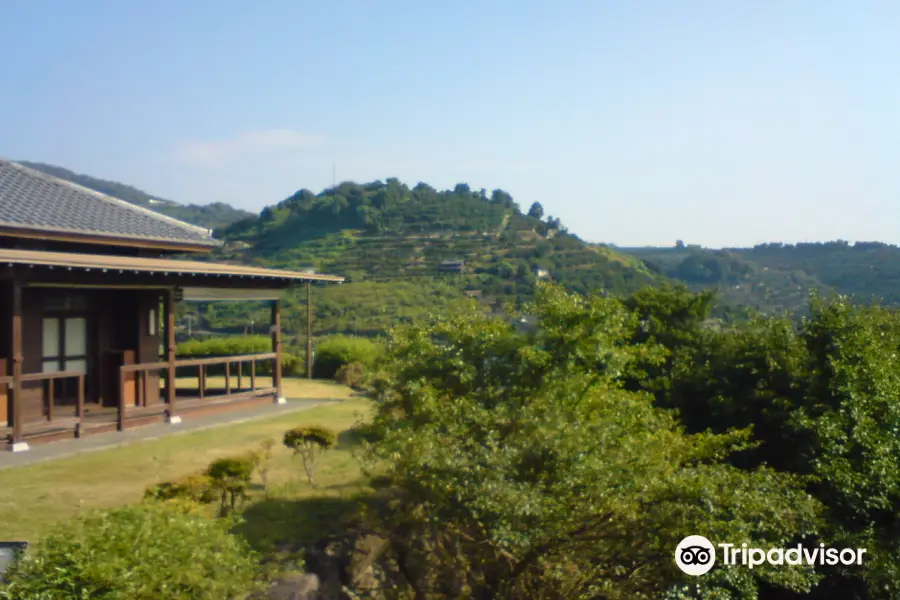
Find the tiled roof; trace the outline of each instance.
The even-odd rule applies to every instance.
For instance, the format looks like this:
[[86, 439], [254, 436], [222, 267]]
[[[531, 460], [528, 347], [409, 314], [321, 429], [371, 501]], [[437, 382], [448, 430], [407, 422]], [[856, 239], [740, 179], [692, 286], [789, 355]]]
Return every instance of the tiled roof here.
[[209, 231], [135, 205], [51, 176], [10, 161], [0, 160], [0, 226], [40, 232], [69, 233], [206, 246], [218, 246], [220, 242], [212, 238]]

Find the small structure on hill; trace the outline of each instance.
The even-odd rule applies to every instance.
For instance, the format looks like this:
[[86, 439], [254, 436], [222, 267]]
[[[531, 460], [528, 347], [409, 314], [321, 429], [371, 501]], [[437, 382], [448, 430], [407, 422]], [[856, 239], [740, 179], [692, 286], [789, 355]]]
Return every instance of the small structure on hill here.
[[460, 273], [464, 271], [465, 265], [465, 261], [461, 260], [445, 260], [440, 263], [438, 270], [442, 272], [453, 272]]

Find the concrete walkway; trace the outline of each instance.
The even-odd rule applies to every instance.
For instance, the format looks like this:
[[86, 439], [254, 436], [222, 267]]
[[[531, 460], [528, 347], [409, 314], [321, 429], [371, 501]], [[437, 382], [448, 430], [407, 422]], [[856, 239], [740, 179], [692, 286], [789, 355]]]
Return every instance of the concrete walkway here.
[[27, 451], [14, 453], [0, 451], [0, 470], [34, 464], [40, 462], [127, 445], [135, 442], [155, 439], [167, 436], [188, 433], [246, 422], [298, 411], [339, 401], [327, 398], [313, 399], [296, 399], [288, 398], [286, 404], [273, 404], [226, 412], [210, 414], [191, 419], [186, 419], [178, 424], [154, 424], [137, 427], [120, 432], [111, 432], [87, 436], [82, 439], [61, 440], [33, 446]]

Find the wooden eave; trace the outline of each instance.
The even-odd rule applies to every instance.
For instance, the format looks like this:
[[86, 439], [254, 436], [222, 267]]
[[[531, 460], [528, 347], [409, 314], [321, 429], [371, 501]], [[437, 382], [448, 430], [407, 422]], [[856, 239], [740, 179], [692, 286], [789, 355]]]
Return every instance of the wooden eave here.
[[35, 239], [58, 242], [150, 249], [178, 252], [207, 253], [221, 245], [218, 241], [210, 238], [210, 242], [203, 242], [193, 243], [185, 241], [156, 238], [144, 238], [129, 236], [120, 236], [34, 228], [34, 229], [0, 224], [0, 236], [14, 238]]
[[60, 273], [78, 274], [78, 282], [108, 282], [117, 276], [139, 277], [143, 280], [150, 278], [161, 285], [179, 285], [189, 280], [199, 285], [225, 285], [237, 287], [256, 287], [263, 285], [286, 287], [293, 283], [304, 282], [341, 283], [345, 278], [332, 275], [308, 273], [243, 265], [155, 258], [133, 257], [12, 249], [0, 249], [0, 267], [18, 271], [24, 267], [35, 276], [26, 279], [46, 280], [51, 272], [58, 281]]

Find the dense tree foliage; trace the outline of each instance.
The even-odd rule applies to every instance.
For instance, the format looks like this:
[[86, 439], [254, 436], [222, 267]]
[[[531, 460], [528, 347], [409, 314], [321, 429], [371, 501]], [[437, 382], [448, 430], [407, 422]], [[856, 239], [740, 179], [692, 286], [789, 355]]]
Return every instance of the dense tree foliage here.
[[665, 347], [652, 339], [639, 343], [643, 318], [615, 299], [569, 295], [554, 287], [544, 287], [529, 312], [537, 317], [537, 327], [524, 332], [503, 321], [474, 314], [395, 332], [385, 373], [379, 384], [379, 409], [367, 436], [375, 441], [364, 451], [377, 473], [386, 473], [393, 502], [382, 504], [379, 524], [391, 532], [394, 557], [418, 597], [529, 598], [663, 598], [713, 597], [754, 598], [761, 586], [801, 592], [811, 589], [821, 575], [805, 568], [758, 570], [721, 569], [690, 583], [673, 565], [674, 546], [687, 534], [701, 534], [713, 539], [738, 539], [765, 546], [781, 546], [817, 535], [819, 504], [805, 493], [801, 477], [764, 466], [736, 467], [724, 459], [747, 447], [748, 429], [717, 433], [684, 433], [673, 414], [656, 406], [650, 393], [626, 390], [625, 381], [639, 381], [646, 366], [663, 363]]
[[244, 540], [229, 533], [231, 523], [188, 514], [171, 505], [149, 504], [92, 513], [72, 522], [61, 524], [33, 551], [14, 563], [7, 574], [8, 582], [0, 584], [0, 598], [11, 600], [42, 600], [72, 598], [107, 600], [216, 600], [244, 597], [255, 588], [260, 572], [257, 555]]
[[797, 324], [784, 317], [757, 317], [728, 327], [705, 327], [709, 311], [705, 299], [682, 290], [674, 292], [645, 290], [625, 303], [638, 308], [643, 332], [664, 346], [669, 369], [642, 384], [656, 396], [657, 406], [676, 409], [688, 431], [721, 433], [752, 428], [754, 445], [730, 457], [731, 463], [744, 470], [765, 466], [806, 478], [808, 491], [824, 506], [824, 523], [819, 535], [820, 543], [867, 548], [872, 559], [862, 567], [828, 570], [810, 598], [896, 598], [900, 592], [900, 571], [893, 560], [900, 552], [900, 474], [895, 467], [900, 459], [900, 403], [900, 368], [897, 353], [900, 348], [900, 312], [883, 307], [853, 305], [847, 297], [812, 298], [807, 317]]
[[[723, 324], [710, 319], [714, 296], [676, 287], [644, 289], [623, 299], [576, 295], [543, 284], [529, 311], [535, 326], [522, 328], [478, 313], [441, 319], [394, 331], [383, 371], [375, 381], [379, 407], [362, 457], [383, 490], [368, 519], [392, 541], [392, 558], [417, 597], [530, 598], [576, 598], [888, 599], [900, 596], [900, 473], [900, 404], [900, 312], [878, 306], [855, 306], [846, 297], [812, 298], [804, 321], [756, 315], [739, 323]], [[795, 546], [867, 549], [863, 565], [743, 568], [717, 567], [701, 578], [688, 580], [672, 566], [672, 553], [678, 541], [688, 533], [766, 548]]]

